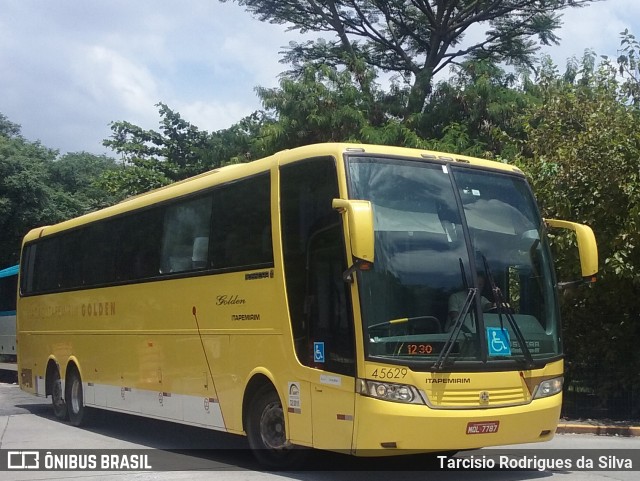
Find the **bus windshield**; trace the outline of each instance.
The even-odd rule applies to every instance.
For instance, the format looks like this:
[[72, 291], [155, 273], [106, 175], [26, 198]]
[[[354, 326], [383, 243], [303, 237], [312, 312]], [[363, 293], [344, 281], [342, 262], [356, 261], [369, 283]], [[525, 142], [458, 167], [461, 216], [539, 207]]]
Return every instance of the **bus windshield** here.
[[371, 271], [362, 271], [359, 278], [360, 302], [367, 359], [407, 364], [417, 369], [488, 365], [497, 369], [513, 367], [515, 363], [542, 364], [561, 355], [561, 347], [554, 277], [542, 222], [530, 189], [522, 175], [472, 168], [463, 164], [352, 156], [347, 159], [350, 198], [371, 201], [374, 210], [375, 238], [375, 260]]

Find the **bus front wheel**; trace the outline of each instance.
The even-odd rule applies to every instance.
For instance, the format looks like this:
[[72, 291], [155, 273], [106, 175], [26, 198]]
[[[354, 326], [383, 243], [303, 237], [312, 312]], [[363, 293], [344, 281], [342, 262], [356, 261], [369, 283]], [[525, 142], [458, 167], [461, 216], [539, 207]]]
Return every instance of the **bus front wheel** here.
[[80, 375], [76, 369], [71, 369], [67, 377], [66, 384], [66, 402], [69, 420], [73, 426], [80, 426], [86, 423], [88, 407], [87, 409], [84, 404], [82, 381]]
[[250, 447], [259, 463], [268, 468], [291, 468], [297, 466], [304, 459], [304, 449], [293, 445], [286, 439], [285, 420], [282, 404], [275, 390], [269, 386], [265, 386], [256, 393], [248, 413], [246, 431]]
[[52, 376], [53, 376], [52, 380], [51, 389], [52, 403], [54, 416], [58, 419], [63, 421], [68, 419], [68, 413], [63, 394], [62, 382], [58, 368], [53, 370]]

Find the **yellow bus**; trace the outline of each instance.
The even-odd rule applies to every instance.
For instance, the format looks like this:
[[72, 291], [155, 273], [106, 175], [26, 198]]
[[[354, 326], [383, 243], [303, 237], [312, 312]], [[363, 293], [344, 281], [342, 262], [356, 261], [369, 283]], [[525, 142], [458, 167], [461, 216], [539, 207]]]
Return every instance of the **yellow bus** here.
[[456, 155], [394, 147], [352, 144], [319, 144], [288, 150], [250, 163], [224, 167], [62, 223], [32, 230], [23, 240], [18, 307], [19, 382], [22, 389], [39, 396], [51, 396], [55, 415], [80, 426], [95, 407], [245, 435], [260, 461], [271, 467], [296, 459], [303, 446], [367, 456], [462, 449], [549, 440], [554, 434], [561, 409], [563, 354], [556, 281], [546, 235], [548, 225], [576, 230], [584, 280], [595, 280], [598, 259], [594, 235], [588, 227], [563, 221], [543, 221], [522, 171], [509, 165]]

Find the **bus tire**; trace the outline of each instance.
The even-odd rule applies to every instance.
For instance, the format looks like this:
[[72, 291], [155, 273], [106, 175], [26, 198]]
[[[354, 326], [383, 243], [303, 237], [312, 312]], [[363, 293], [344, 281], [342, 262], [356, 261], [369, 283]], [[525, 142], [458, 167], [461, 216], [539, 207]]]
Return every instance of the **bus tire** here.
[[81, 426], [87, 423], [88, 417], [88, 412], [89, 408], [85, 407], [84, 402], [82, 381], [77, 369], [73, 368], [68, 373], [65, 385], [66, 391], [66, 402], [69, 420], [71, 425], [76, 426]]
[[285, 420], [282, 404], [275, 390], [270, 386], [265, 386], [259, 389], [252, 401], [247, 414], [246, 431], [249, 445], [257, 461], [265, 467], [272, 469], [279, 469], [292, 468], [298, 466], [304, 458], [306, 450], [292, 444], [286, 439]]
[[51, 390], [52, 404], [54, 416], [59, 420], [64, 421], [68, 420], [68, 412], [63, 393], [62, 383], [59, 370], [56, 368], [52, 370]]

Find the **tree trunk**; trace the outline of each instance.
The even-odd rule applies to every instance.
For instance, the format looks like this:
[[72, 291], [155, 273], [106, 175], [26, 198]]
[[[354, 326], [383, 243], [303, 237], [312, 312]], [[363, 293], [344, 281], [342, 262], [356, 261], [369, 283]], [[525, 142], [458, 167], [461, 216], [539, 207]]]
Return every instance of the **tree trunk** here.
[[406, 109], [405, 118], [407, 118], [413, 114], [420, 113], [423, 111], [427, 97], [431, 93], [432, 87], [431, 83], [432, 79], [432, 70], [429, 68], [423, 68], [416, 74], [414, 83], [410, 90], [409, 97]]

